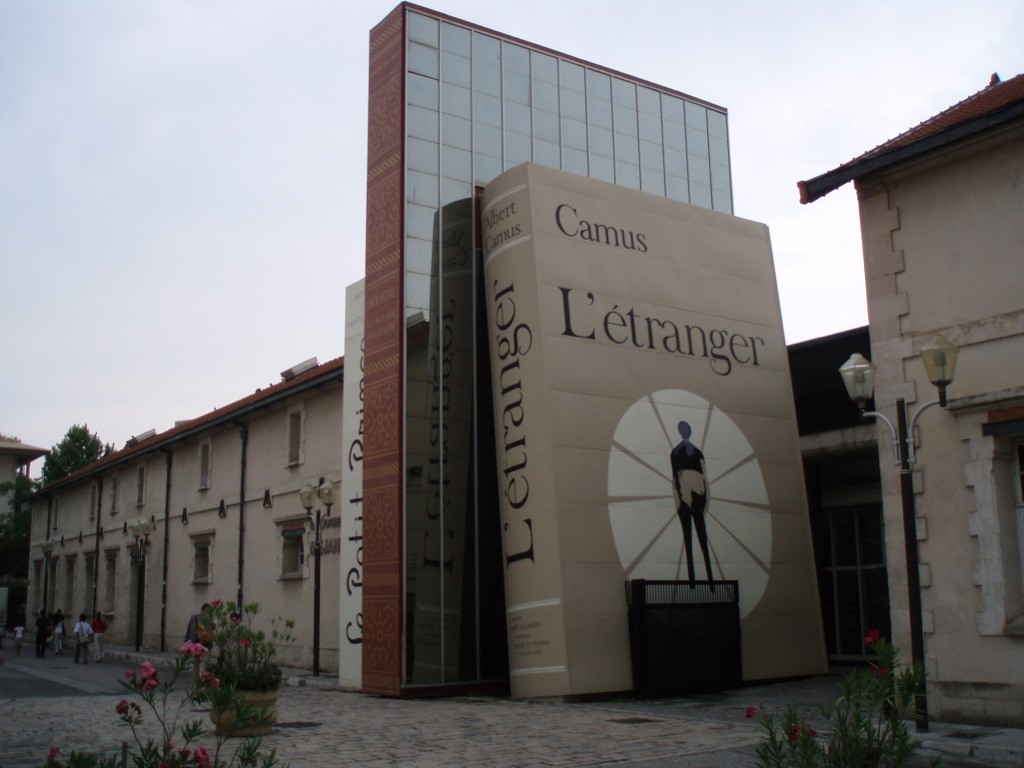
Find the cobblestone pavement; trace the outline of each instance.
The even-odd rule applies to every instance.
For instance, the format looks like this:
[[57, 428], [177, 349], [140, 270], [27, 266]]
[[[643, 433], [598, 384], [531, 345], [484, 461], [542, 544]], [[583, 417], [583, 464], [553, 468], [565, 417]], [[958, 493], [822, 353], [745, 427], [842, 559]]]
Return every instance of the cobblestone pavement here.
[[[778, 713], [792, 704], [816, 726], [823, 725], [817, 705], [831, 702], [838, 692], [838, 678], [755, 686], [723, 693], [658, 700], [623, 699], [589, 703], [519, 702], [501, 698], [469, 697], [411, 700], [384, 699], [336, 689], [329, 678], [316, 679], [291, 671], [291, 684], [281, 689], [278, 724], [263, 742], [293, 767], [316, 766], [376, 768], [380, 766], [566, 766], [620, 766], [632, 768], [671, 768], [705, 766], [755, 766], [754, 748], [760, 736], [759, 722], [744, 717], [747, 705]], [[129, 730], [118, 722], [113, 709], [122, 696], [95, 682], [81, 682], [82, 690], [61, 697], [10, 697], [0, 688], [0, 768], [20, 768], [42, 764], [49, 746], [57, 746], [65, 755], [72, 749], [120, 753], [122, 740], [132, 738]], [[914, 765], [929, 765], [929, 756], [941, 755], [943, 766], [1024, 766], [1024, 739], [1021, 731], [934, 725]], [[64, 677], [102, 674], [95, 666], [66, 670]], [[122, 676], [126, 664], [111, 663], [103, 674]], [[186, 717], [208, 719], [208, 713], [186, 708]], [[202, 742], [212, 749], [214, 737], [204, 736]]]

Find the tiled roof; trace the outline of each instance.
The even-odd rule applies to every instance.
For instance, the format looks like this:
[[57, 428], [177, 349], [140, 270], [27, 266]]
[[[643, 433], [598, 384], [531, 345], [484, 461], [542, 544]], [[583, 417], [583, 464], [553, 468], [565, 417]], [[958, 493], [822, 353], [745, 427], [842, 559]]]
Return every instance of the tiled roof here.
[[292, 378], [277, 383], [266, 388], [257, 389], [254, 393], [196, 418], [178, 423], [173, 428], [150, 436], [134, 444], [130, 442], [122, 449], [114, 452], [42, 489], [39, 493], [44, 493], [58, 486], [67, 484], [111, 465], [123, 462], [182, 436], [227, 420], [233, 415], [259, 407], [262, 403], [280, 399], [294, 390], [301, 390], [305, 385], [335, 373], [340, 375], [344, 368], [344, 357], [342, 356], [318, 365]]
[[48, 449], [27, 444], [22, 442], [18, 439], [4, 436], [0, 436], [0, 454], [5, 454], [17, 456], [19, 462], [28, 462], [45, 455], [50, 452]]
[[985, 117], [1014, 119], [1022, 113], [1019, 109], [1007, 114], [1006, 109], [1014, 107], [1024, 108], [1024, 73], [1002, 82], [994, 73], [988, 86], [929, 119], [828, 172], [812, 179], [798, 182], [801, 203], [809, 203], [850, 181], [904, 159], [913, 154], [915, 149], [924, 152], [935, 146], [929, 142], [954, 129], [971, 127], [977, 129], [971, 133], [984, 130], [1003, 120], [985, 121]]

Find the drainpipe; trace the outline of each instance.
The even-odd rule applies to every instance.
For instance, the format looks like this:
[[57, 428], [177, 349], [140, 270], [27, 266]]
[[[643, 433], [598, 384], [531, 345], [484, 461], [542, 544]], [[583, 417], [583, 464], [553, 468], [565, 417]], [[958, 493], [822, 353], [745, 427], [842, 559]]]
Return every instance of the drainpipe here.
[[240, 477], [239, 506], [238, 558], [237, 589], [237, 604], [241, 613], [243, 603], [244, 546], [245, 536], [245, 510], [246, 476], [248, 438], [248, 430], [247, 425], [235, 422], [239, 429], [239, 434], [241, 441]]
[[92, 598], [91, 604], [92, 608], [91, 617], [95, 617], [96, 612], [98, 611], [98, 576], [100, 565], [99, 553], [102, 528], [102, 509], [103, 487], [103, 478], [101, 475], [97, 481], [97, 506], [96, 523], [93, 577], [91, 586]]
[[162, 573], [161, 615], [160, 624], [160, 652], [166, 651], [166, 631], [167, 609], [168, 574], [170, 501], [171, 495], [171, 482], [173, 455], [170, 450], [164, 448], [166, 473], [164, 516], [163, 556]]

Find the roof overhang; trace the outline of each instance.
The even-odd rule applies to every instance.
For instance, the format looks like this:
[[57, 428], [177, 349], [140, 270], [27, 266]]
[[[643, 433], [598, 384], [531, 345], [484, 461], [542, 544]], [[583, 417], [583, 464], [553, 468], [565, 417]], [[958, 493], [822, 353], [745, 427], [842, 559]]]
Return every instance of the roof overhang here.
[[915, 141], [878, 154], [868, 153], [860, 158], [812, 179], [797, 182], [801, 204], [811, 203], [849, 182], [912, 160], [929, 153], [945, 148], [1024, 117], [1024, 101], [1019, 101], [1002, 108]]

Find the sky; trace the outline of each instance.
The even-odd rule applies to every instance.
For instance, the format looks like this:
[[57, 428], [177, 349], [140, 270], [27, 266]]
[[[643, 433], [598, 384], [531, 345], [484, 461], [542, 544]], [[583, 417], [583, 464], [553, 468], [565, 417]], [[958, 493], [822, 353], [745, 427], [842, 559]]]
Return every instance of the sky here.
[[[201, 415], [280, 380], [280, 372], [314, 355], [322, 362], [343, 354], [345, 286], [363, 277], [368, 31], [397, 4], [391, 0], [0, 0], [0, 321], [4, 341], [0, 366], [0, 432], [46, 448], [58, 443], [72, 424], [85, 424], [103, 440], [121, 448], [131, 436]], [[1020, 0], [805, 2], [653, 0], [520, 0], [513, 2], [439, 0], [422, 3], [450, 15], [660, 84], [728, 109], [735, 214], [769, 225], [787, 344], [867, 325], [858, 211], [851, 184], [806, 207], [799, 204], [796, 182], [826, 172], [985, 87], [994, 71], [1006, 79], [1024, 71], [1024, 4]]]

